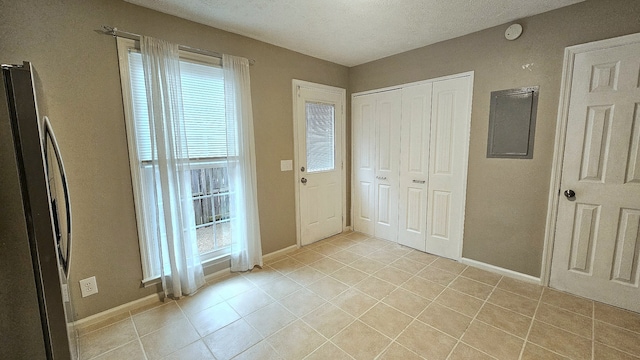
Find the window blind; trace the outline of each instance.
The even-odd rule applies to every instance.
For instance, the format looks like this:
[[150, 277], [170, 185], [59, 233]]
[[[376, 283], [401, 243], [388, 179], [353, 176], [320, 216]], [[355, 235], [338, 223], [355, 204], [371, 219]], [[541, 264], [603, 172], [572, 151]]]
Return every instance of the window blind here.
[[[187, 140], [188, 154], [191, 159], [201, 159], [227, 157], [226, 127], [224, 97], [224, 82], [222, 68], [212, 65], [204, 64], [187, 60], [181, 60], [180, 65], [183, 100], [183, 110]], [[139, 161], [143, 162], [152, 160], [147, 100], [141, 54], [136, 51], [129, 51], [129, 63], [136, 139]]]

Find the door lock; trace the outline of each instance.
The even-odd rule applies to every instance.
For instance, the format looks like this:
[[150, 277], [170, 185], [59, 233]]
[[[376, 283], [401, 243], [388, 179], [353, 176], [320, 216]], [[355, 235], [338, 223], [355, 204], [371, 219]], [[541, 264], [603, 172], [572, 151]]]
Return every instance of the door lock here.
[[304, 166], [303, 165], [300, 169], [301, 172], [304, 172], [306, 170]]

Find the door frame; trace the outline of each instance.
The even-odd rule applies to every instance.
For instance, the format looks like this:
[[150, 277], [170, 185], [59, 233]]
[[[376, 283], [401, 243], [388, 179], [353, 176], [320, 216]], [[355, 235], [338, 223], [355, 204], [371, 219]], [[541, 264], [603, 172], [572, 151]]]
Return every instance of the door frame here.
[[640, 42], [640, 33], [628, 35], [571, 46], [565, 48], [560, 97], [559, 102], [551, 177], [550, 182], [547, 213], [540, 280], [542, 285], [549, 286], [552, 268], [553, 246], [554, 248], [559, 203], [561, 190], [562, 171], [566, 140], [566, 132], [568, 121], [569, 103], [571, 95], [571, 91], [575, 56], [582, 53], [606, 49]]
[[295, 196], [296, 234], [296, 242], [298, 249], [302, 246], [301, 242], [302, 232], [300, 208], [300, 183], [298, 174], [299, 168], [299, 163], [298, 148], [299, 144], [298, 133], [298, 120], [297, 109], [300, 99], [298, 95], [298, 87], [304, 87], [309, 89], [337, 94], [341, 97], [343, 105], [340, 113], [335, 115], [340, 116], [342, 134], [340, 139], [341, 153], [340, 163], [341, 167], [342, 215], [342, 231], [347, 230], [346, 221], [347, 198], [346, 189], [346, 168], [345, 170], [346, 154], [346, 89], [296, 79], [292, 79], [293, 117], [294, 165], [293, 164]]

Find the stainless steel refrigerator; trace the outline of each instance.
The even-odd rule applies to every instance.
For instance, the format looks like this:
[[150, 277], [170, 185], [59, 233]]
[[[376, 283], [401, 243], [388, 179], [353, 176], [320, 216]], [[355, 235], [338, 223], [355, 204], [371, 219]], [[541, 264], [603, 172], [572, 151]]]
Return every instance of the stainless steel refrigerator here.
[[72, 246], [71, 237], [71, 212], [66, 178], [60, 153], [50, 124], [36, 98], [40, 93], [37, 78], [30, 63], [25, 62], [21, 65], [1, 65], [2, 81], [0, 89], [0, 194], [0, 359], [77, 359], [76, 335], [73, 326], [73, 315], [67, 287]]

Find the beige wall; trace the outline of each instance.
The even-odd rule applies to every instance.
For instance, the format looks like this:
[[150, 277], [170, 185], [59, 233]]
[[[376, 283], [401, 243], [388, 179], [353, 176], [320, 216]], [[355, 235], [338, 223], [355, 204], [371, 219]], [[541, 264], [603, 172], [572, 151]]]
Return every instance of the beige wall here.
[[[268, 253], [295, 244], [294, 183], [293, 172], [280, 172], [280, 159], [293, 159], [293, 139], [291, 83], [293, 78], [346, 88], [348, 84], [348, 68], [260, 42], [115, 0], [76, 1], [17, 1], [4, 4], [0, 16], [0, 61], [4, 63], [20, 63], [25, 59], [34, 63], [46, 94], [40, 101], [45, 101], [57, 136], [68, 173], [74, 220], [74, 250], [72, 268], [73, 299], [77, 316], [81, 318], [145, 296], [157, 291], [156, 287], [140, 288], [141, 268], [130, 174], [115, 39], [93, 31], [104, 25], [111, 25], [127, 31], [154, 36], [178, 43], [256, 59], [256, 65], [251, 67], [251, 74], [256, 146], [259, 207], [263, 252]], [[97, 277], [99, 294], [82, 299], [78, 295], [77, 280], [93, 275]]]
[[[475, 71], [463, 256], [469, 258], [538, 277], [540, 273], [550, 177], [564, 48], [568, 46], [623, 35], [640, 31], [640, 0], [589, 0], [582, 3], [518, 21], [525, 28], [522, 37], [512, 42], [505, 40], [503, 34], [508, 25], [500, 26], [362, 65], [350, 69], [350, 91], [356, 92], [427, 79], [468, 71]], [[535, 138], [534, 158], [530, 160], [487, 159], [486, 154], [490, 92], [538, 84], [540, 91]]]

